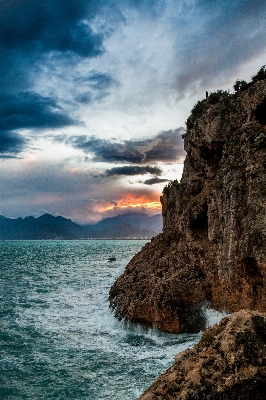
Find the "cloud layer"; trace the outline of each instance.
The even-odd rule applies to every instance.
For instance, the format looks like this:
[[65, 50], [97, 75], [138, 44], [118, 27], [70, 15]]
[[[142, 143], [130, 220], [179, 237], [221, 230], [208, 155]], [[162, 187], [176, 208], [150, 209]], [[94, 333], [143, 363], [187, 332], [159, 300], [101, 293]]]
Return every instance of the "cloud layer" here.
[[158, 204], [160, 192], [167, 180], [179, 178], [173, 171], [184, 158], [182, 135], [185, 131], [183, 127], [193, 105], [204, 96], [206, 90], [229, 89], [237, 78], [248, 80], [265, 63], [266, 39], [266, 3], [260, 0], [181, 0], [177, 1], [167, 0], [0, 0], [0, 134], [1, 182], [0, 203], [3, 211], [10, 216], [40, 213], [42, 209], [81, 220], [122, 212], [127, 207], [149, 208], [149, 204]]
[[105, 175], [108, 177], [109, 176], [120, 176], [118, 175], [128, 176], [143, 175], [148, 174], [161, 175], [162, 173], [162, 169], [158, 167], [153, 167], [148, 165], [144, 167], [140, 166], [132, 166], [114, 167], [105, 171]]
[[102, 53], [103, 41], [102, 35], [94, 33], [88, 22], [94, 17], [97, 10], [98, 1], [74, 0], [76, 1], [52, 0], [41, 1], [37, 0], [27, 0], [20, 2], [13, 0], [3, 0], [1, 3], [0, 26], [1, 47], [5, 50], [26, 50], [27, 53], [39, 53], [55, 51], [62, 52], [72, 52], [84, 57], [91, 57], [96, 56]]
[[27, 143], [26, 139], [24, 139], [21, 135], [11, 132], [6, 131], [1, 129], [0, 132], [0, 158], [12, 158], [14, 157], [24, 149]]
[[137, 164], [163, 162], [175, 162], [184, 157], [183, 143], [181, 135], [186, 132], [183, 127], [178, 129], [161, 132], [152, 138], [139, 140], [132, 139], [132, 140], [119, 141], [108, 139], [101, 139], [94, 136], [90, 137], [84, 136], [76, 136], [70, 137], [66, 140], [66, 144], [73, 146], [74, 148], [82, 150], [84, 153], [92, 155], [92, 160], [98, 162], [121, 163], [133, 163]]
[[[143, 185], [136, 188], [131, 185], [123, 185], [113, 176], [104, 177], [93, 174], [88, 170], [83, 171], [75, 169], [59, 167], [55, 164], [39, 163], [35, 160], [26, 162], [20, 158], [20, 168], [9, 168], [9, 174], [5, 168], [0, 177], [0, 187], [5, 189], [0, 192], [1, 203], [0, 214], [12, 217], [31, 215], [39, 215], [46, 212], [71, 218], [81, 223], [90, 222], [96, 222], [102, 218], [119, 214], [138, 211], [152, 213], [160, 213], [159, 191], [155, 191], [150, 187]], [[14, 166], [13, 159], [9, 162]]]
[[[226, 0], [222, 3], [217, 0], [212, 2], [199, 0], [193, 1], [181, 0], [177, 3], [169, 0], [136, 1], [92, 0], [48, 0], [44, 2], [37, 0], [2, 0], [0, 7], [0, 53], [2, 62], [0, 68], [0, 90], [2, 129], [13, 131], [17, 129], [56, 129], [77, 124], [84, 118], [78, 111], [79, 106], [88, 106], [101, 101], [107, 96], [117, 93], [126, 103], [139, 102], [140, 107], [147, 101], [157, 103], [156, 96], [181, 99], [201, 91], [210, 90], [221, 81], [224, 86], [225, 81], [240, 70], [242, 66], [265, 52], [266, 4], [259, 0]], [[92, 132], [87, 141], [77, 138], [75, 145], [96, 151], [98, 147], [113, 147], [109, 141], [97, 143], [99, 135]], [[125, 142], [122, 158], [126, 158], [126, 147], [133, 154], [130, 144]], [[131, 90], [135, 100], [130, 100], [130, 93], [126, 90]], [[120, 106], [118, 96], [112, 99]], [[129, 83], [128, 73], [134, 85]], [[137, 163], [140, 153], [136, 152]], [[112, 39], [116, 41], [114, 49]], [[74, 114], [80, 114], [78, 119]]]
[[0, 127], [7, 130], [26, 129], [31, 129], [35, 128], [40, 129], [47, 129], [58, 128], [78, 124], [78, 122], [70, 118], [67, 114], [63, 112], [61, 107], [57, 105], [54, 99], [48, 97], [44, 97], [32, 92], [21, 92], [14, 95], [8, 94], [0, 96]]

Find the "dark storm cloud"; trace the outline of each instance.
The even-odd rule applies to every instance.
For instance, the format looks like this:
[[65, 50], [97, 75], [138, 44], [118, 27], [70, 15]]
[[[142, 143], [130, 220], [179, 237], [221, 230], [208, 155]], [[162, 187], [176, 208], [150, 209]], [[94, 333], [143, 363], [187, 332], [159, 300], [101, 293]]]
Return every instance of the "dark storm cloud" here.
[[83, 150], [86, 154], [91, 153], [93, 156], [93, 160], [100, 162], [108, 162], [113, 163], [117, 162], [124, 163], [129, 163], [127, 162], [138, 164], [160, 162], [172, 162], [184, 157], [183, 143], [181, 135], [185, 132], [184, 128], [177, 128], [179, 129], [161, 132], [153, 138], [140, 140], [126, 140], [122, 142], [117, 142], [113, 140], [105, 139], [101, 139], [94, 136], [89, 137], [85, 136], [72, 136], [66, 140], [66, 144], [72, 145], [74, 148]]
[[163, 179], [156, 177], [143, 181], [141, 181], [139, 182], [147, 185], [161, 184], [160, 183], [168, 182], [169, 180], [167, 179]]
[[153, 162], [157, 161], [168, 162], [175, 161], [179, 158], [184, 156], [183, 143], [181, 135], [185, 133], [185, 130], [182, 128], [174, 130], [170, 130], [159, 133], [155, 138], [153, 146], [149, 149], [147, 151], [145, 155], [145, 162]]
[[191, 89], [193, 90], [199, 87], [206, 89], [211, 86], [215, 87], [218, 81], [225, 76], [234, 73], [244, 63], [261, 54], [266, 50], [265, 32], [266, 30], [266, 2], [259, 0], [247, 0], [237, 1], [227, 0], [222, 2], [218, 1], [206, 1], [196, 1], [193, 7], [187, 6], [187, 11], [190, 15], [190, 24], [184, 19], [182, 23], [184, 30], [183, 34], [184, 38], [183, 46], [178, 50], [179, 56], [179, 63], [184, 66], [177, 74], [177, 89], [181, 92]]
[[82, 135], [84, 136], [74, 136], [69, 138], [66, 142], [66, 144], [71, 144], [74, 148], [83, 150], [85, 153], [89, 153], [93, 154], [93, 160], [100, 162], [107, 162], [114, 163], [112, 162], [131, 163], [142, 163], [144, 155], [136, 148], [138, 142], [131, 141], [117, 142], [108, 139], [104, 139], [98, 138], [94, 136], [89, 137]]
[[105, 173], [106, 176], [116, 176], [121, 175], [128, 176], [141, 175], [148, 174], [161, 175], [162, 173], [162, 169], [158, 167], [153, 167], [148, 165], [144, 167], [140, 166], [131, 166], [115, 167], [111, 169], [106, 170]]
[[[103, 53], [103, 35], [99, 33], [93, 33], [90, 24], [97, 12], [100, 2], [89, 0], [48, 0], [44, 1], [36, 0], [1, 0], [0, 5], [0, 54], [1, 58], [0, 71], [1, 92], [8, 90], [16, 93], [31, 88], [36, 77], [32, 75], [35, 67], [39, 64], [43, 66], [45, 61], [43, 56], [50, 54], [50, 62], [61, 57], [61, 62], [65, 65], [72, 56], [87, 58], [95, 57]], [[47, 72], [52, 74], [51, 65], [48, 65]]]
[[103, 52], [102, 45], [103, 37], [94, 33], [84, 18], [90, 18], [94, 16], [97, 9], [97, 1], [75, 0], [47, 0], [43, 1], [37, 0], [26, 0], [22, 1], [12, 0], [2, 0], [0, 6], [1, 10], [0, 17], [0, 44], [2, 48], [14, 49], [21, 48], [26, 51], [43, 52], [54, 51], [65, 52], [70, 51], [84, 57], [88, 57], [95, 56]]
[[[9, 137], [9, 151], [16, 153], [27, 143], [23, 138], [12, 131], [25, 128], [29, 129], [58, 128], [79, 123], [75, 121], [57, 103], [56, 92], [54, 98], [45, 96], [34, 92], [33, 88], [36, 78], [35, 74], [38, 63], [43, 66], [45, 62], [42, 56], [51, 54], [51, 60], [60, 57], [70, 58], [73, 56], [83, 58], [95, 57], [103, 53], [103, 34], [93, 32], [90, 22], [97, 12], [99, 2], [95, 0], [47, 0], [43, 1], [37, 0], [1, 0], [0, 5], [0, 55], [1, 59], [0, 70], [0, 128], [6, 131], [6, 137]], [[98, 77], [99, 85], [103, 84], [103, 77]], [[62, 59], [62, 64], [67, 60]], [[54, 73], [48, 68], [49, 73]], [[14, 146], [12, 151], [12, 142]]]
[[54, 99], [48, 97], [44, 97], [32, 92], [22, 92], [15, 95], [10, 94], [0, 95], [0, 127], [6, 130], [38, 128], [57, 128], [77, 124], [77, 121], [74, 121], [67, 115], [63, 111], [56, 103]]
[[23, 149], [27, 143], [26, 139], [25, 139], [20, 135], [16, 133], [3, 130], [0, 129], [0, 158], [12, 158], [16, 156], [19, 152], [23, 150]]
[[36, 93], [32, 92], [20, 92], [15, 95], [8, 93], [0, 93], [0, 153], [17, 154], [24, 149], [28, 142], [22, 135], [15, 132], [20, 129], [37, 129], [37, 130], [49, 128], [50, 129], [74, 125], [77, 125], [79, 122], [72, 119], [57, 105], [54, 99], [47, 97], [43, 97]]

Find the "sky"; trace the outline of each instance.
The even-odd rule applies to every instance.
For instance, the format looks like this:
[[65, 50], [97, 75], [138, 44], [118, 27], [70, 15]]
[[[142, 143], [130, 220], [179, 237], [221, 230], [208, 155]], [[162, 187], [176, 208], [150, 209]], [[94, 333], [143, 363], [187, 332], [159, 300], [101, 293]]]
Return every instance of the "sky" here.
[[185, 132], [186, 121], [195, 103], [205, 97], [205, 91], [231, 90], [236, 79], [249, 80], [266, 62], [266, 2], [262, 0], [0, 0], [0, 169], [0, 214], [10, 218], [32, 215], [36, 217], [46, 213], [63, 216], [81, 224], [94, 223], [104, 218], [131, 212], [140, 212], [153, 215], [161, 212], [160, 196], [163, 188], [170, 180], [181, 178], [185, 154], [182, 137]]

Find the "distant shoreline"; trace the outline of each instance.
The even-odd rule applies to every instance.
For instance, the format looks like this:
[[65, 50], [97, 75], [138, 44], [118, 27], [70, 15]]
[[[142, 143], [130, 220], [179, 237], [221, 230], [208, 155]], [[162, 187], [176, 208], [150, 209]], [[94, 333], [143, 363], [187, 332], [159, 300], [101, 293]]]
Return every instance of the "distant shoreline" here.
[[148, 240], [155, 236], [162, 231], [163, 222], [161, 213], [152, 217], [135, 213], [137, 214], [126, 214], [114, 217], [106, 218], [94, 225], [80, 225], [70, 220], [60, 216], [56, 217], [48, 213], [36, 218], [31, 216], [23, 218], [12, 219], [0, 216], [0, 240], [120, 240], [128, 240], [132, 239], [139, 240]]

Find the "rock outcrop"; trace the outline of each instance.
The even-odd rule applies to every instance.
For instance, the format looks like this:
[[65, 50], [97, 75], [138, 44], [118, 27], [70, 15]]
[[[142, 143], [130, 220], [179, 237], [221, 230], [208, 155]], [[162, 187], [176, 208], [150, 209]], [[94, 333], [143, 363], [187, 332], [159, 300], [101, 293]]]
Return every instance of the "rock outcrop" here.
[[242, 400], [249, 399], [264, 400], [266, 396], [266, 315], [255, 311], [242, 310], [229, 317], [224, 318], [221, 322], [204, 332], [199, 343], [195, 345], [193, 349], [188, 349], [176, 356], [174, 365], [161, 375], [143, 394], [139, 399], [146, 400], [197, 400], [201, 399], [222, 400], [231, 400], [235, 399]]
[[206, 302], [217, 310], [238, 311], [244, 308], [266, 311], [266, 135], [266, 82], [264, 78], [253, 82], [234, 94], [218, 91], [196, 105], [187, 121], [187, 132], [184, 138], [184, 145], [187, 153], [181, 182], [173, 181], [164, 190], [161, 199], [164, 224], [163, 233], [152, 239], [131, 261], [110, 290], [110, 303], [119, 319], [123, 318], [148, 326], [154, 326], [163, 331], [175, 333], [186, 331], [199, 331], [205, 323], [200, 308]]

